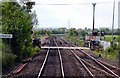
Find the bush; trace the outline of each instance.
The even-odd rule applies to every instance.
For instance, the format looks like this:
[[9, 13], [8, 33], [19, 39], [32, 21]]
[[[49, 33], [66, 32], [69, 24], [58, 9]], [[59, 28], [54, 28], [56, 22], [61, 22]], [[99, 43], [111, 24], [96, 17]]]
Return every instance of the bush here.
[[116, 52], [114, 51], [118, 50], [118, 45], [116, 43], [112, 43], [114, 44], [110, 44], [112, 45], [105, 50], [108, 52]]
[[2, 67], [4, 68], [8, 68], [13, 65], [16, 60], [17, 56], [13, 54], [12, 53], [10, 48], [9, 45], [8, 45], [4, 43], [2, 43]]
[[36, 47], [33, 47], [32, 50], [31, 55], [33, 55], [40, 51], [40, 49], [37, 45]]
[[110, 46], [115, 50], [119, 49], [118, 48], [118, 45], [115, 43], [114, 43]]
[[82, 46], [84, 46], [84, 40], [81, 40], [79, 41]]
[[109, 47], [105, 50], [108, 52], [114, 52], [114, 51], [113, 47]]
[[13, 53], [4, 53], [3, 51], [2, 56], [2, 64], [3, 68], [8, 68], [13, 65], [15, 61], [17, 56], [12, 54]]

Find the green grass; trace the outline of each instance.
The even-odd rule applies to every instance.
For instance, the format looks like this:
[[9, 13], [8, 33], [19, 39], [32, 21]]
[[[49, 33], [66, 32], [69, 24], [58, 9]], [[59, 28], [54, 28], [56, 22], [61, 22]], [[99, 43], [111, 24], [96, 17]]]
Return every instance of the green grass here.
[[[93, 51], [92, 52], [96, 55], [98, 56], [99, 54], [103, 55], [101, 56], [107, 59], [112, 60], [110, 59], [118, 61], [118, 49], [115, 47], [111, 47], [113, 46], [109, 47], [105, 52], [104, 49], [103, 50], [102, 45], [100, 48]], [[81, 38], [83, 37], [80, 36], [66, 36], [65, 39], [70, 41], [74, 43], [78, 43], [80, 45], [84, 46], [84, 42]], [[107, 35], [105, 36], [107, 41], [111, 41], [111, 37], [112, 39], [111, 35]], [[114, 37], [116, 37], [115, 41], [117, 41], [118, 37], [118, 35], [114, 35]], [[114, 48], [115, 48], [115, 49], [114, 50]], [[109, 51], [110, 51], [110, 52], [109, 53]]]
[[99, 54], [103, 55], [101, 56], [107, 59], [117, 60], [118, 62], [118, 52], [117, 51], [111, 52], [105, 52], [107, 51], [100, 52], [96, 51], [92, 51], [94, 54], [98, 56]]
[[65, 36], [67, 34], [51, 34], [51, 36]]
[[[106, 41], [111, 41], [112, 37], [111, 35], [105, 35], [106, 39]], [[118, 42], [118, 35], [113, 35], [114, 38], [115, 36], [115, 42]], [[103, 37], [100, 38], [103, 39]]]
[[84, 40], [79, 40], [79, 42], [83, 47], [84, 45]]
[[84, 46], [84, 42], [81, 38], [83, 37], [79, 36], [66, 36], [65, 39], [71, 42], [75, 43], [79, 45]]
[[114, 44], [109, 47], [104, 51], [102, 47], [94, 51], [91, 51], [98, 56], [99, 54], [103, 55], [101, 56], [107, 59], [117, 60], [118, 62], [118, 48], [117, 44]]

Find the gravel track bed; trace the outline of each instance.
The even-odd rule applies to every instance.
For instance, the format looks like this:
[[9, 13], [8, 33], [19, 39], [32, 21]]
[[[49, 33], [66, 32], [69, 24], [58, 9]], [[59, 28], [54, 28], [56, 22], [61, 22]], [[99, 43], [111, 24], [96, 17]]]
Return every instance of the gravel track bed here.
[[27, 76], [28, 78], [28, 76], [31, 77], [37, 77], [39, 71], [41, 67], [45, 57], [47, 50], [41, 50], [39, 53], [34, 56], [32, 61], [28, 63], [25, 67], [20, 73], [15, 76], [17, 76], [22, 77], [20, 76], [25, 77]]
[[[61, 49], [60, 52], [62, 57], [63, 65], [64, 72], [66, 77], [77, 77], [81, 78], [85, 77], [86, 78], [86, 77], [91, 78], [88, 73], [83, 67], [82, 65], [70, 51], [70, 50]], [[42, 49], [42, 50], [33, 56], [32, 61], [28, 62], [28, 63], [23, 70], [19, 73], [15, 75], [15, 78], [35, 78], [37, 77], [46, 55], [47, 51], [47, 49]], [[45, 69], [43, 72], [42, 76], [49, 77], [47, 76], [54, 77], [52, 76], [57, 77], [61, 77], [61, 73], [60, 64], [59, 55], [57, 49], [50, 49], [49, 56], [46, 64]], [[97, 62], [95, 62], [78, 50], [74, 50], [74, 51], [80, 58], [84, 60], [90, 64], [91, 64], [97, 67], [98, 68], [103, 68], [101, 67], [100, 66], [95, 63]], [[106, 76], [105, 73], [99, 71], [91, 67], [90, 68], [88, 64], [87, 66], [88, 68], [93, 74], [95, 76], [98, 78], [109, 78], [109, 76]], [[101, 58], [97, 56], [91, 52], [89, 51], [91, 50], [84, 50], [84, 51], [92, 56], [96, 59], [98, 59], [105, 62], [115, 66], [118, 66], [116, 62], [112, 62], [111, 60], [107, 60], [102, 57]], [[55, 47], [56, 45], [54, 41], [54, 39], [55, 39], [59, 47], [60, 46], [66, 46], [60, 42], [59, 39], [59, 38], [54, 37], [50, 37], [47, 39], [51, 42], [49, 43], [48, 43], [44, 46], [51, 46]], [[120, 72], [115, 70], [116, 69], [109, 68], [112, 69], [116, 74], [120, 75]], [[69, 47], [73, 45], [67, 43], [64, 41], [66, 45], [70, 46]]]
[[60, 77], [61, 76], [60, 63], [58, 55], [58, 51], [56, 50], [50, 50], [50, 53], [47, 61], [43, 75], [44, 76], [51, 76]]
[[65, 73], [65, 76], [80, 76], [84, 77], [85, 76], [89, 76], [89, 75], [83, 67], [73, 55], [70, 51], [66, 50], [62, 50], [61, 53], [63, 61], [63, 65]]
[[[94, 61], [90, 58], [78, 50], [74, 50], [75, 53], [81, 58], [90, 64], [91, 64], [96, 67], [102, 69], [104, 68], [99, 65]], [[93, 72], [95, 76], [100, 77], [102, 77], [109, 76], [104, 73], [99, 71], [99, 72], [95, 69], [87, 67], [92, 71], [92, 74]], [[111, 69], [111, 70], [117, 74], [118, 74], [118, 71]], [[97, 59], [99, 57], [91, 55], [93, 56], [93, 57]], [[68, 46], [71, 46], [71, 44], [68, 44]]]

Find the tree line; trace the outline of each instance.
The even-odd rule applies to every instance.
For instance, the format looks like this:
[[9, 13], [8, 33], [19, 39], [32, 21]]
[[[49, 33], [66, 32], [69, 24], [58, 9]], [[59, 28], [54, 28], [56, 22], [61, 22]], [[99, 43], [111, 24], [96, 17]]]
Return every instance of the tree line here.
[[[89, 33], [92, 32], [92, 29], [86, 29], [88, 28], [82, 29], [77, 29], [73, 28], [67, 29], [68, 28], [60, 27], [62, 28], [50, 29], [44, 29], [38, 30], [37, 29], [36, 34], [40, 35], [44, 35], [45, 33], [54, 34], [68, 34], [70, 36], [75, 36], [79, 35], [84, 36]], [[106, 28], [98, 28], [100, 29], [95, 29], [96, 32], [104, 33], [106, 35], [111, 35], [112, 33], [112, 29]], [[113, 30], [114, 34], [115, 35], [119, 35], [119, 34], [118, 30], [120, 29], [115, 29]]]

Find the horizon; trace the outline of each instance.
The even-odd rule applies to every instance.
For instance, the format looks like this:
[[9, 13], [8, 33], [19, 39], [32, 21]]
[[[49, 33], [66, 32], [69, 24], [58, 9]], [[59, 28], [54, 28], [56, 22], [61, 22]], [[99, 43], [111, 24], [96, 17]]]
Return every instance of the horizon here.
[[[34, 30], [39, 30], [46, 29], [44, 30], [51, 29], [51, 30], [54, 29], [64, 28], [66, 27], [57, 27], [59, 28], [55, 27], [57, 28], [49, 27], [50, 28], [45, 27], [43, 28], [34, 28]], [[106, 27], [99, 27], [101, 28], [96, 28], [94, 29], [99, 29], [97, 30], [104, 28], [108, 28]], [[77, 29], [83, 29], [83, 30], [87, 27], [83, 28], [74, 28]], [[86, 28], [91, 30], [93, 29], [91, 28]], [[114, 28], [114, 30], [118, 29], [119, 28]], [[109, 28], [107, 29], [111, 30], [113, 29]], [[65, 28], [68, 30], [72, 28], [67, 29], [69, 28]]]

